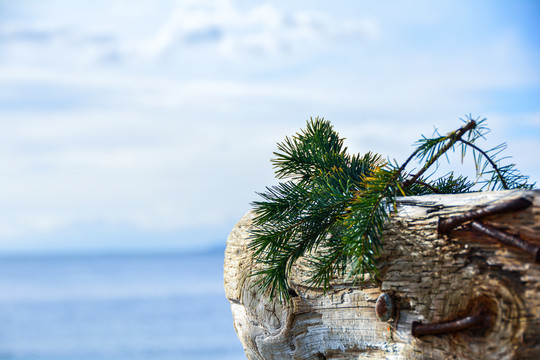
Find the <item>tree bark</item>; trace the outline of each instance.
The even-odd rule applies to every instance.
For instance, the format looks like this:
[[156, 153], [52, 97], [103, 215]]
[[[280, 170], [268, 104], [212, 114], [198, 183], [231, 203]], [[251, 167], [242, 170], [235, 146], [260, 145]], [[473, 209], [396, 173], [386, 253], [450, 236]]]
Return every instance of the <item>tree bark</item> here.
[[[520, 238], [535, 246], [540, 245], [540, 191], [512, 190], [508, 191], [447, 195], [436, 195], [399, 198], [397, 211], [391, 218], [384, 233], [382, 254], [379, 260], [380, 278], [356, 286], [342, 278], [335, 278], [327, 292], [305, 286], [305, 265], [301, 261], [294, 268], [290, 279], [293, 291], [292, 302], [284, 303], [270, 299], [253, 285], [257, 279], [249, 274], [259, 266], [252, 260], [252, 252], [247, 248], [253, 215], [250, 211], [238, 222], [227, 240], [224, 271], [225, 293], [230, 302], [236, 331], [249, 359], [510, 359], [540, 359], [540, 267], [533, 255], [515, 247], [503, 245], [492, 237], [478, 232], [470, 227], [471, 220], [444, 235], [438, 233], [439, 220], [495, 204], [501, 204], [516, 198], [526, 198], [533, 204], [525, 209], [481, 217], [475, 221]], [[428, 324], [448, 322], [479, 314], [487, 320], [475, 328], [440, 334], [412, 335], [413, 322]], [[375, 310], [376, 301], [382, 293], [388, 294], [396, 307], [388, 321], [380, 321]]]

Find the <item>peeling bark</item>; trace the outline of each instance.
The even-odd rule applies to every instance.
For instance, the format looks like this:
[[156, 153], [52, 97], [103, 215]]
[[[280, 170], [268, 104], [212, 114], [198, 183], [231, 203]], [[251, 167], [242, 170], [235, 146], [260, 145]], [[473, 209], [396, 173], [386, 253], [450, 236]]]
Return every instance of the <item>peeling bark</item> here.
[[[489, 237], [461, 227], [445, 235], [439, 235], [436, 230], [439, 219], [518, 197], [528, 198], [534, 204], [525, 210], [485, 217], [479, 221], [540, 246], [540, 191], [513, 191], [410, 197], [398, 199], [398, 211], [392, 217], [384, 234], [382, 255], [379, 261], [381, 276], [377, 283], [369, 282], [357, 287], [341, 278], [335, 279], [325, 295], [321, 289], [309, 289], [304, 286], [305, 274], [302, 262], [295, 266], [290, 280], [295, 294], [290, 303], [280, 303], [259, 292], [253, 285], [257, 279], [248, 275], [258, 266], [252, 259], [252, 253], [247, 249], [248, 233], [253, 216], [250, 211], [239, 222], [228, 237], [224, 269], [225, 293], [231, 304], [235, 327], [248, 359], [454, 359], [540, 359], [540, 266], [531, 255], [515, 248], [503, 246]], [[489, 312], [491, 319], [487, 329], [472, 329], [446, 334], [412, 337], [411, 330], [413, 321], [428, 323], [451, 321], [477, 311], [479, 307]], [[396, 309], [391, 319], [386, 322], [379, 321], [375, 311], [375, 303], [381, 292], [392, 295]]]

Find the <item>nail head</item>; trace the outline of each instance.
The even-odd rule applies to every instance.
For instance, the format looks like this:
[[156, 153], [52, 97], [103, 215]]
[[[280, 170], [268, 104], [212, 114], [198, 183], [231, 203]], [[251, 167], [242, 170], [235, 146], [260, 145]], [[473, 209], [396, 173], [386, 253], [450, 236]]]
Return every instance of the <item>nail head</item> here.
[[386, 293], [382, 293], [378, 298], [376, 302], [375, 308], [377, 316], [380, 321], [387, 321], [391, 319], [393, 315], [395, 306], [394, 307], [394, 302], [391, 296]]

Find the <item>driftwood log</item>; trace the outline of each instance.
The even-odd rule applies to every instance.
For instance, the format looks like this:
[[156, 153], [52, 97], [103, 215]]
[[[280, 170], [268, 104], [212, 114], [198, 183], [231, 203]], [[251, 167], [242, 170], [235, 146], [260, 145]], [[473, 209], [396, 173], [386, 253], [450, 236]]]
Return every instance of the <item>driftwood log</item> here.
[[[401, 198], [398, 202], [398, 211], [392, 217], [384, 234], [383, 251], [380, 260], [380, 279], [355, 286], [340, 277], [334, 280], [330, 289], [324, 294], [321, 289], [309, 289], [302, 285], [305, 274], [302, 262], [294, 267], [291, 279], [293, 297], [291, 303], [282, 303], [263, 294], [253, 285], [256, 279], [249, 274], [257, 267], [247, 246], [253, 213], [249, 212], [237, 224], [228, 238], [225, 256], [224, 279], [225, 293], [230, 302], [236, 331], [249, 359], [524, 359], [540, 359], [540, 265], [534, 253], [540, 244], [540, 191], [521, 190], [453, 195], [435, 195]], [[503, 204], [518, 198], [524, 198], [533, 204], [521, 210], [508, 210], [488, 216], [479, 211], [478, 219], [471, 219], [444, 234], [437, 230], [441, 221], [470, 211]], [[429, 335], [422, 332], [412, 335], [413, 324], [437, 324], [463, 319], [470, 321], [476, 314], [484, 319], [471, 328], [453, 332]], [[529, 242], [529, 252], [502, 244], [491, 236], [479, 232], [470, 223], [487, 225]], [[396, 308], [389, 313], [390, 320], [380, 321], [375, 309], [377, 300], [385, 292]]]

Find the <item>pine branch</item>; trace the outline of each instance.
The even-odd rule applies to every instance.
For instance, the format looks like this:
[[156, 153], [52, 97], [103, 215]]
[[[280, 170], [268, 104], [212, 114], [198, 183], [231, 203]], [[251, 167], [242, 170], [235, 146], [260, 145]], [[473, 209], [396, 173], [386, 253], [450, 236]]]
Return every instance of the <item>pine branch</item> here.
[[[458, 143], [462, 145], [462, 158], [466, 153], [466, 148], [472, 148], [478, 175], [493, 174], [486, 186], [501, 184], [503, 188], [519, 187], [532, 188], [526, 181], [526, 177], [518, 173], [513, 164], [500, 167], [495, 157], [504, 147], [500, 146], [487, 151], [482, 150], [475, 142], [486, 134], [487, 130], [483, 125], [484, 121], [468, 117], [466, 125], [447, 135], [430, 138], [422, 137], [417, 148], [400, 166], [387, 163], [378, 154], [348, 155], [343, 140], [334, 130], [330, 123], [320, 118], [310, 119], [305, 130], [279, 144], [273, 161], [278, 179], [290, 179], [261, 193], [262, 200], [253, 203], [255, 214], [250, 245], [256, 259], [263, 267], [252, 276], [260, 276], [256, 282], [261, 291], [269, 291], [270, 297], [276, 296], [285, 301], [289, 300], [289, 275], [294, 265], [301, 257], [305, 258], [311, 269], [308, 285], [328, 289], [331, 279], [337, 274], [363, 280], [366, 274], [376, 277], [378, 273], [377, 261], [382, 245], [382, 232], [396, 203], [396, 197], [432, 193], [459, 193], [471, 191], [475, 184], [462, 176], [455, 177], [452, 172], [431, 182], [422, 177], [425, 172]], [[414, 158], [424, 162], [422, 168], [413, 175], [407, 175], [406, 169]], [[485, 164], [481, 166], [481, 158], [486, 158]], [[489, 164], [493, 170], [484, 171]]]

